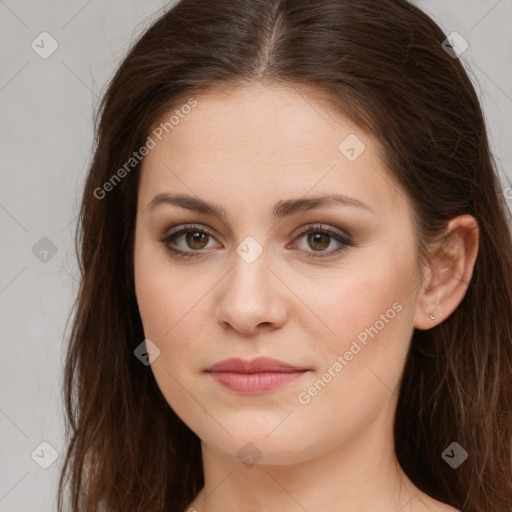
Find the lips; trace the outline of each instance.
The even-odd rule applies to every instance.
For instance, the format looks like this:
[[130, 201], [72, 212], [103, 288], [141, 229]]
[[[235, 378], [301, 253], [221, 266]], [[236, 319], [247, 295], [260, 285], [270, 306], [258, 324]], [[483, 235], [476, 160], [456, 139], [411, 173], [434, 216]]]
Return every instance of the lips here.
[[249, 361], [245, 361], [239, 358], [232, 358], [221, 361], [210, 367], [205, 371], [222, 372], [251, 373], [272, 372], [287, 373], [297, 371], [305, 371], [308, 369], [291, 365], [279, 360], [264, 357], [260, 357]]
[[308, 371], [307, 368], [291, 365], [285, 362], [274, 359], [261, 357], [248, 361], [237, 358], [226, 359], [215, 364], [206, 370], [216, 382], [231, 390], [239, 393], [252, 394], [266, 392], [281, 387], [298, 379]]

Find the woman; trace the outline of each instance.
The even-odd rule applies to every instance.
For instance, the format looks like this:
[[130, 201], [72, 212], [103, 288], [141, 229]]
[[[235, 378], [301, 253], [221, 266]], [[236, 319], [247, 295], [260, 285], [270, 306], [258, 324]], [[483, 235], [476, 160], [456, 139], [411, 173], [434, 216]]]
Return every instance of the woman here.
[[319, 510], [342, 511], [511, 511], [512, 496], [511, 451], [512, 426], [512, 245], [508, 209], [500, 188], [477, 95], [447, 36], [425, 13], [405, 0], [180, 0], [141, 36], [115, 74], [101, 104], [95, 155], [87, 177], [80, 216], [78, 253], [82, 276], [65, 370], [69, 447], [58, 490], [60, 511], [68, 477], [72, 510], [145, 511]]

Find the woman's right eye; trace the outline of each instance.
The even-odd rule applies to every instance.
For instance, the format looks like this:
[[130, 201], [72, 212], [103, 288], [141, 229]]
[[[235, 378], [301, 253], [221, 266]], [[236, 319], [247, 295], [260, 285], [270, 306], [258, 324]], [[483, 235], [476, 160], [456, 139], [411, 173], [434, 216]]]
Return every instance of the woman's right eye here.
[[192, 257], [201, 255], [200, 251], [208, 247], [209, 238], [213, 238], [213, 235], [209, 231], [202, 227], [196, 226], [187, 226], [170, 233], [160, 240], [171, 253], [179, 257]]

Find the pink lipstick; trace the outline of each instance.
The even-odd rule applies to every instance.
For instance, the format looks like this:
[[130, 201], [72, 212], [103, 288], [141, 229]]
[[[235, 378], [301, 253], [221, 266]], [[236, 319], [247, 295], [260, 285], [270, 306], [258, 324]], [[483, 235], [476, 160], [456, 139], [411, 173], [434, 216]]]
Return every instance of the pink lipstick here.
[[238, 393], [253, 394], [262, 393], [276, 389], [292, 382], [298, 379], [308, 371], [308, 369], [291, 365], [282, 361], [260, 357], [252, 360], [247, 361], [237, 358], [232, 358], [221, 361], [210, 367], [206, 370], [216, 382], [229, 389]]

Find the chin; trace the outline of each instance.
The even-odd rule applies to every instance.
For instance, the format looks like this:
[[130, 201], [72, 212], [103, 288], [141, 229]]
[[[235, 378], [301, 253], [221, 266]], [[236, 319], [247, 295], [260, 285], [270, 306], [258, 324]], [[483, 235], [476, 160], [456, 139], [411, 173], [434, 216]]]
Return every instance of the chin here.
[[263, 465], [275, 466], [297, 464], [306, 461], [315, 455], [308, 448], [304, 446], [300, 439], [284, 439], [278, 436], [273, 440], [248, 435], [248, 436], [239, 436], [232, 438], [220, 440], [214, 439], [207, 439], [202, 441], [210, 447], [210, 448], [225, 457], [232, 460], [238, 461], [248, 468], [252, 467], [256, 464]]

